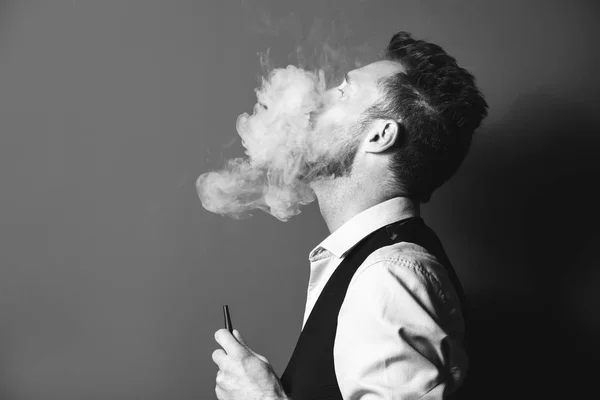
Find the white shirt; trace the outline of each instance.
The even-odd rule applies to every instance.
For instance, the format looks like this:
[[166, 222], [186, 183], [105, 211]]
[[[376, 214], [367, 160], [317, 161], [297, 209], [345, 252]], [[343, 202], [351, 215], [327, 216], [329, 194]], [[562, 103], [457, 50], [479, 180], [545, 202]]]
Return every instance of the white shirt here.
[[[429, 252], [415, 244], [402, 242], [378, 249], [369, 256], [358, 269], [351, 280], [339, 314], [334, 346], [334, 367], [341, 394], [345, 400], [359, 400], [442, 399], [444, 390], [453, 391], [463, 382], [467, 366], [467, 358], [462, 343], [464, 327], [459, 300], [445, 269]], [[379, 228], [406, 218], [419, 215], [419, 206], [404, 197], [396, 197], [372, 207], [356, 215], [329, 236], [309, 254], [310, 273], [303, 327], [324, 286], [349, 250], [362, 239]]]

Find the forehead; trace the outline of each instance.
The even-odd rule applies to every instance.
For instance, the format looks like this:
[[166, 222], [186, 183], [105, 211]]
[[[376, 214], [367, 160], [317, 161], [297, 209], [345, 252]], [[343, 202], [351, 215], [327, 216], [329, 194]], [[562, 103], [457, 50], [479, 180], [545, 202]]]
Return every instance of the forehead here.
[[402, 71], [404, 70], [401, 64], [393, 61], [386, 60], [382, 60], [367, 65], [349, 72], [349, 75], [352, 80], [358, 81], [363, 84], [371, 83], [371, 84], [375, 85], [379, 79], [387, 77]]

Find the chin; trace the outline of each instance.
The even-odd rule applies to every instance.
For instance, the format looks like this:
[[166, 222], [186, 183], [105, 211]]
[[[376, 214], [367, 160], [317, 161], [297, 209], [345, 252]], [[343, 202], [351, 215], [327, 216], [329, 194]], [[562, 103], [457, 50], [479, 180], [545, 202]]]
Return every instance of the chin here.
[[333, 175], [329, 175], [331, 176], [320, 176], [315, 178], [309, 182], [309, 186], [314, 189], [315, 187], [318, 188], [322, 188], [324, 184], [325, 185], [329, 184], [335, 180], [335, 176]]
[[334, 174], [324, 176], [320, 176], [312, 180], [308, 185], [314, 190], [322, 190], [336, 186], [340, 185], [343, 180], [348, 178], [348, 176], [337, 176]]

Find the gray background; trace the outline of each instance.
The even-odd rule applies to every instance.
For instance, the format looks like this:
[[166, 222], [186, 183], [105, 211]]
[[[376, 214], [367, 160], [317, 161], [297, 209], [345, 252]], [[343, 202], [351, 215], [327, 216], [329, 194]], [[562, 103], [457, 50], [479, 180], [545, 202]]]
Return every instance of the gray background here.
[[491, 106], [490, 115], [476, 137], [470, 156], [456, 177], [436, 193], [423, 211], [426, 221], [438, 232], [468, 292], [473, 320], [471, 369], [465, 390], [473, 398], [544, 398], [564, 392], [574, 395], [587, 388], [600, 354], [596, 339], [600, 331], [598, 284], [598, 136], [599, 120], [598, 69], [599, 8], [594, 1], [274, 1], [39, 0], [35, 1], [0, 1], [0, 399], [213, 399], [216, 368], [209, 355], [218, 347], [212, 334], [223, 325], [221, 305], [230, 305], [233, 322], [254, 349], [269, 358], [278, 373], [283, 372], [301, 328], [308, 274], [308, 252], [328, 234], [315, 202], [286, 224], [262, 212], [240, 222], [204, 211], [193, 186], [197, 175], [220, 167], [224, 159], [244, 154], [234, 128], [237, 115], [252, 110], [260, 68], [257, 53], [271, 47], [281, 66], [298, 39], [293, 34], [261, 28], [261, 21], [292, 21], [309, 28], [316, 17], [347, 22], [355, 34], [382, 48], [400, 28], [441, 45], [475, 75]]

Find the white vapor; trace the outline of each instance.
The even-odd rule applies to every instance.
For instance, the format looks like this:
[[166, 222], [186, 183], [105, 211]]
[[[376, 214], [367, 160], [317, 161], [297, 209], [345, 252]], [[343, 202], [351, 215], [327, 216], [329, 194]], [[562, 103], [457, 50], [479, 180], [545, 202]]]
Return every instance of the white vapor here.
[[318, 163], [323, 163], [330, 148], [313, 129], [311, 115], [320, 109], [326, 86], [323, 72], [316, 74], [290, 65], [286, 68], [273, 69], [256, 92], [258, 101], [251, 115], [244, 113], [238, 117], [236, 127], [248, 157], [229, 160], [223, 170], [202, 174], [196, 181], [197, 191], [203, 206], [209, 211], [239, 219], [251, 216], [250, 210], [261, 209], [284, 222], [300, 212], [300, 206], [315, 201], [315, 194], [309, 186], [310, 176], [325, 166]]
[[300, 207], [317, 199], [309, 185], [313, 180], [343, 174], [339, 161], [345, 159], [352, 151], [352, 138], [348, 132], [330, 127], [320, 127], [318, 132], [313, 125], [323, 105], [325, 90], [339, 84], [345, 72], [362, 65], [364, 61], [377, 59], [372, 46], [366, 43], [352, 44], [350, 40], [350, 23], [329, 21], [319, 18], [305, 31], [298, 17], [292, 14], [283, 18], [273, 18], [264, 10], [252, 29], [256, 32], [274, 35], [289, 33], [292, 37], [301, 38], [290, 57], [295, 59], [296, 67], [291, 65], [286, 68], [273, 68], [269, 49], [260, 55], [260, 63], [267, 78], [263, 78], [261, 87], [256, 89], [257, 101], [251, 116], [245, 113], [238, 117], [236, 128], [248, 157], [228, 160], [222, 170], [210, 172], [200, 175], [196, 182], [197, 192], [204, 208], [212, 212], [238, 219], [251, 217], [251, 210], [259, 209], [269, 213], [283, 222], [300, 213]]

